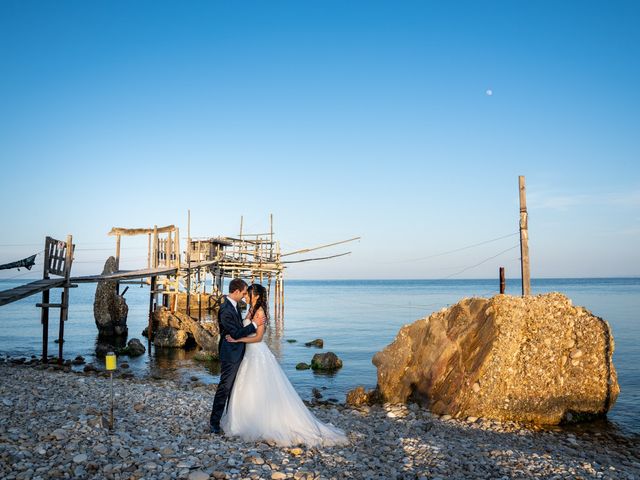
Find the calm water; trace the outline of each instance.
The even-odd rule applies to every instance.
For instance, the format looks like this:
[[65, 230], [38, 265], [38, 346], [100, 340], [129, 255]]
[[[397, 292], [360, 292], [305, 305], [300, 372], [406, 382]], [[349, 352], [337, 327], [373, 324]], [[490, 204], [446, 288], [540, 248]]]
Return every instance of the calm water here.
[[[272, 326], [268, 342], [302, 398], [309, 398], [313, 387], [323, 389], [324, 397], [343, 401], [348, 390], [360, 384], [372, 389], [376, 383], [376, 369], [371, 363], [372, 355], [391, 342], [401, 326], [468, 296], [489, 296], [495, 293], [498, 283], [494, 280], [456, 280], [300, 281], [289, 280], [286, 285], [286, 307], [284, 328]], [[616, 345], [614, 361], [622, 391], [609, 417], [609, 428], [628, 434], [640, 435], [640, 279], [541, 279], [532, 281], [533, 293], [557, 291], [566, 294], [575, 304], [584, 306], [611, 323]], [[41, 350], [41, 335], [39, 309], [34, 306], [40, 297], [32, 297], [0, 308], [0, 353], [12, 356], [38, 355]], [[96, 333], [93, 317], [93, 301], [96, 285], [81, 285], [71, 291], [71, 307], [65, 327], [65, 358], [82, 355], [89, 361], [96, 361], [92, 356]], [[217, 382], [217, 365], [203, 365], [191, 360], [193, 352], [175, 351], [154, 351], [151, 356], [145, 355], [130, 362], [134, 371], [139, 375], [151, 373], [187, 381], [192, 376], [197, 376], [206, 383]], [[302, 361], [310, 363], [311, 357], [320, 350], [305, 347], [303, 343], [316, 338], [323, 338], [326, 346], [322, 351], [333, 351], [344, 361], [344, 368], [332, 375], [295, 370], [295, 365]], [[147, 345], [140, 333], [147, 324], [148, 288], [131, 287], [126, 294], [129, 306], [129, 338], [138, 337]], [[53, 341], [57, 336], [58, 321], [54, 310], [50, 324], [50, 353], [57, 353], [57, 345]], [[508, 293], [519, 294], [519, 283], [514, 280], [507, 282]], [[10, 288], [18, 284], [0, 280], [0, 289]], [[52, 302], [58, 298], [58, 291], [52, 291]]]

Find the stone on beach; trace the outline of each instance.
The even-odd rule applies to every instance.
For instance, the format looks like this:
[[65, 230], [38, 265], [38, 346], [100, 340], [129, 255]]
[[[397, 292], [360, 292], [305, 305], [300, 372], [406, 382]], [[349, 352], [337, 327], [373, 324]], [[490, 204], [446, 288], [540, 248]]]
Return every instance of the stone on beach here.
[[451, 414], [455, 417], [475, 417], [552, 424], [604, 415], [613, 405], [619, 392], [616, 372], [612, 362], [614, 343], [608, 323], [581, 307], [574, 307], [568, 298], [558, 292], [543, 295], [523, 297], [498, 295], [490, 299], [476, 298], [465, 299], [453, 306], [403, 327], [393, 342], [374, 356], [373, 361], [378, 370], [378, 390], [385, 402], [400, 403], [415, 400], [429, 407], [436, 414]]
[[254, 479], [271, 477], [300, 479], [369, 478], [378, 480], [398, 478], [640, 478], [640, 460], [636, 441], [611, 433], [568, 433], [556, 428], [531, 430], [511, 422], [445, 420], [413, 405], [377, 405], [355, 409], [341, 405], [314, 404], [310, 409], [320, 420], [345, 430], [350, 440], [349, 447], [282, 447], [266, 442], [244, 442], [237, 438], [209, 435], [208, 422], [214, 392], [208, 389], [192, 388], [175, 381], [144, 379], [125, 380], [113, 378], [117, 402], [113, 432], [108, 430], [108, 407], [104, 397], [110, 381], [102, 377], [38, 370], [34, 365], [0, 362], [0, 399], [11, 399], [11, 406], [0, 401], [0, 478], [20, 480], [31, 478], [102, 478], [110, 480], [137, 478], [177, 479], [202, 478]]

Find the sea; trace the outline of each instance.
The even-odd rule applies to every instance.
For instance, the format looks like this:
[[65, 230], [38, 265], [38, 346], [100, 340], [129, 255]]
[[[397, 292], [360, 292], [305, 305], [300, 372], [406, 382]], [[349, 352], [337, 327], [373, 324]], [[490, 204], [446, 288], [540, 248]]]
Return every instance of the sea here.
[[[286, 280], [286, 301], [283, 321], [277, 322], [272, 319], [265, 339], [301, 397], [310, 400], [314, 388], [321, 392], [325, 400], [344, 401], [346, 393], [357, 385], [373, 388], [376, 384], [376, 369], [371, 362], [373, 355], [392, 342], [401, 327], [457, 302], [462, 298], [475, 296], [488, 297], [495, 295], [499, 287], [496, 279], [486, 280]], [[572, 299], [574, 305], [583, 306], [611, 324], [615, 341], [614, 363], [622, 393], [605, 421], [596, 423], [592, 427], [635, 438], [640, 436], [640, 278], [582, 278], [578, 279], [532, 279], [532, 293], [560, 292]], [[0, 355], [7, 357], [28, 357], [41, 354], [42, 344], [40, 309], [35, 306], [41, 296], [35, 296], [0, 307]], [[193, 359], [194, 351], [151, 348], [145, 355], [128, 360], [135, 376], [158, 376], [187, 383], [196, 378], [205, 383], [218, 382], [220, 369], [217, 362], [202, 363]], [[70, 292], [69, 318], [65, 324], [64, 358], [83, 355], [87, 362], [102, 362], [93, 356], [97, 332], [93, 316], [94, 284], [81, 284]], [[125, 294], [129, 308], [128, 322], [129, 338], [138, 338], [147, 345], [141, 333], [148, 322], [148, 287], [132, 286]], [[334, 351], [343, 361], [343, 368], [332, 374], [317, 373], [311, 370], [295, 370], [299, 362], [309, 363], [316, 352]], [[59, 323], [56, 309], [50, 314], [49, 354], [57, 354], [58, 346], [55, 342]], [[520, 280], [507, 279], [507, 294], [520, 294]], [[0, 290], [14, 287], [26, 281], [0, 280]], [[324, 340], [324, 348], [306, 347], [304, 343], [317, 338]], [[59, 290], [52, 290], [51, 302], [58, 298]]]

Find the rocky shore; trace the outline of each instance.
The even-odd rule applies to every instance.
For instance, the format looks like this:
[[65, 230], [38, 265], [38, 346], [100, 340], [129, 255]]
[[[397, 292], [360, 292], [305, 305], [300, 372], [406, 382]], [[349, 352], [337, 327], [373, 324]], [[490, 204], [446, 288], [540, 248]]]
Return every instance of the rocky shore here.
[[368, 478], [386, 479], [459, 478], [606, 478], [625, 479], [640, 478], [640, 448], [634, 440], [607, 433], [571, 433], [561, 430], [529, 429], [510, 422], [497, 422], [472, 418], [461, 420], [435, 416], [415, 405], [401, 406], [388, 405], [354, 408], [341, 405], [314, 405], [310, 407], [316, 416], [346, 430], [352, 443], [347, 447], [323, 448], [278, 448], [265, 443], [244, 443], [231, 438], [209, 435], [207, 425], [215, 387], [198, 383], [182, 384], [164, 380], [115, 377], [115, 429], [111, 433], [106, 427], [109, 409], [109, 379], [94, 372], [78, 373], [0, 362], [0, 479], [21, 479], [71, 478], [76, 479], [196, 479], [219, 478], [315, 479]]

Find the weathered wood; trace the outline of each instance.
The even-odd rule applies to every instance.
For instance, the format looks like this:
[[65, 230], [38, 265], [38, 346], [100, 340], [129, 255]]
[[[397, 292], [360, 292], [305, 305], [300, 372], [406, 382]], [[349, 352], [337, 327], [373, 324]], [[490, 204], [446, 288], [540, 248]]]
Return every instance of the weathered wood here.
[[323, 260], [340, 257], [351, 254], [353, 252], [346, 252], [344, 253], [330, 256], [313, 258], [309, 259], [305, 259], [293, 261], [285, 261], [281, 262], [282, 264], [301, 263], [305, 262]]
[[157, 226], [154, 226], [153, 233], [153, 247], [152, 266], [154, 269], [158, 267], [158, 230]]
[[153, 335], [153, 324], [154, 302], [154, 298], [156, 294], [156, 276], [151, 276], [150, 293], [149, 305], [148, 320], [148, 328], [147, 332], [148, 340], [148, 350], [150, 356], [151, 354], [151, 347]]
[[[15, 287], [11, 289], [0, 291], [0, 306], [8, 304], [36, 294], [45, 292], [52, 288], [61, 287], [64, 283], [64, 279], [60, 278], [50, 279], [51, 278], [46, 278]], [[42, 303], [49, 303], [49, 299], [43, 296]]]
[[174, 275], [178, 272], [178, 267], [160, 267], [162, 268], [125, 271], [120, 271], [104, 275], [94, 275], [73, 277], [69, 280], [74, 283], [94, 283], [100, 281], [106, 281], [129, 280], [145, 278], [161, 275], [165, 276], [168, 275]]
[[504, 267], [499, 267], [499, 282], [500, 280], [499, 286], [500, 294], [504, 294], [505, 292], [506, 286], [505, 275], [505, 271]]
[[295, 254], [307, 253], [316, 250], [329, 247], [346, 243], [361, 239], [361, 237], [355, 237], [350, 239], [349, 239], [328, 244], [322, 245], [315, 247], [303, 249], [291, 252], [280, 254], [281, 257], [287, 256]]
[[520, 211], [520, 220], [519, 224], [520, 230], [521, 267], [522, 287], [522, 296], [530, 295], [530, 264], [528, 242], [528, 217], [526, 203], [526, 199], [525, 176], [519, 176], [519, 189]]
[[158, 227], [155, 224], [153, 228], [127, 228], [113, 227], [108, 234], [110, 236], [120, 235], [123, 236], [134, 236], [144, 234], [151, 234], [157, 231], [157, 233], [167, 233], [171, 232], [175, 229], [175, 225], [170, 225], [162, 227]]
[[62, 365], [63, 359], [64, 329], [64, 324], [68, 317], [69, 299], [69, 294], [70, 276], [73, 259], [73, 253], [74, 249], [72, 236], [68, 235], [66, 240], [64, 277], [65, 279], [64, 287], [61, 296], [61, 300], [62, 306], [60, 310], [59, 325], [59, 336], [58, 341], [59, 347], [58, 364]]

